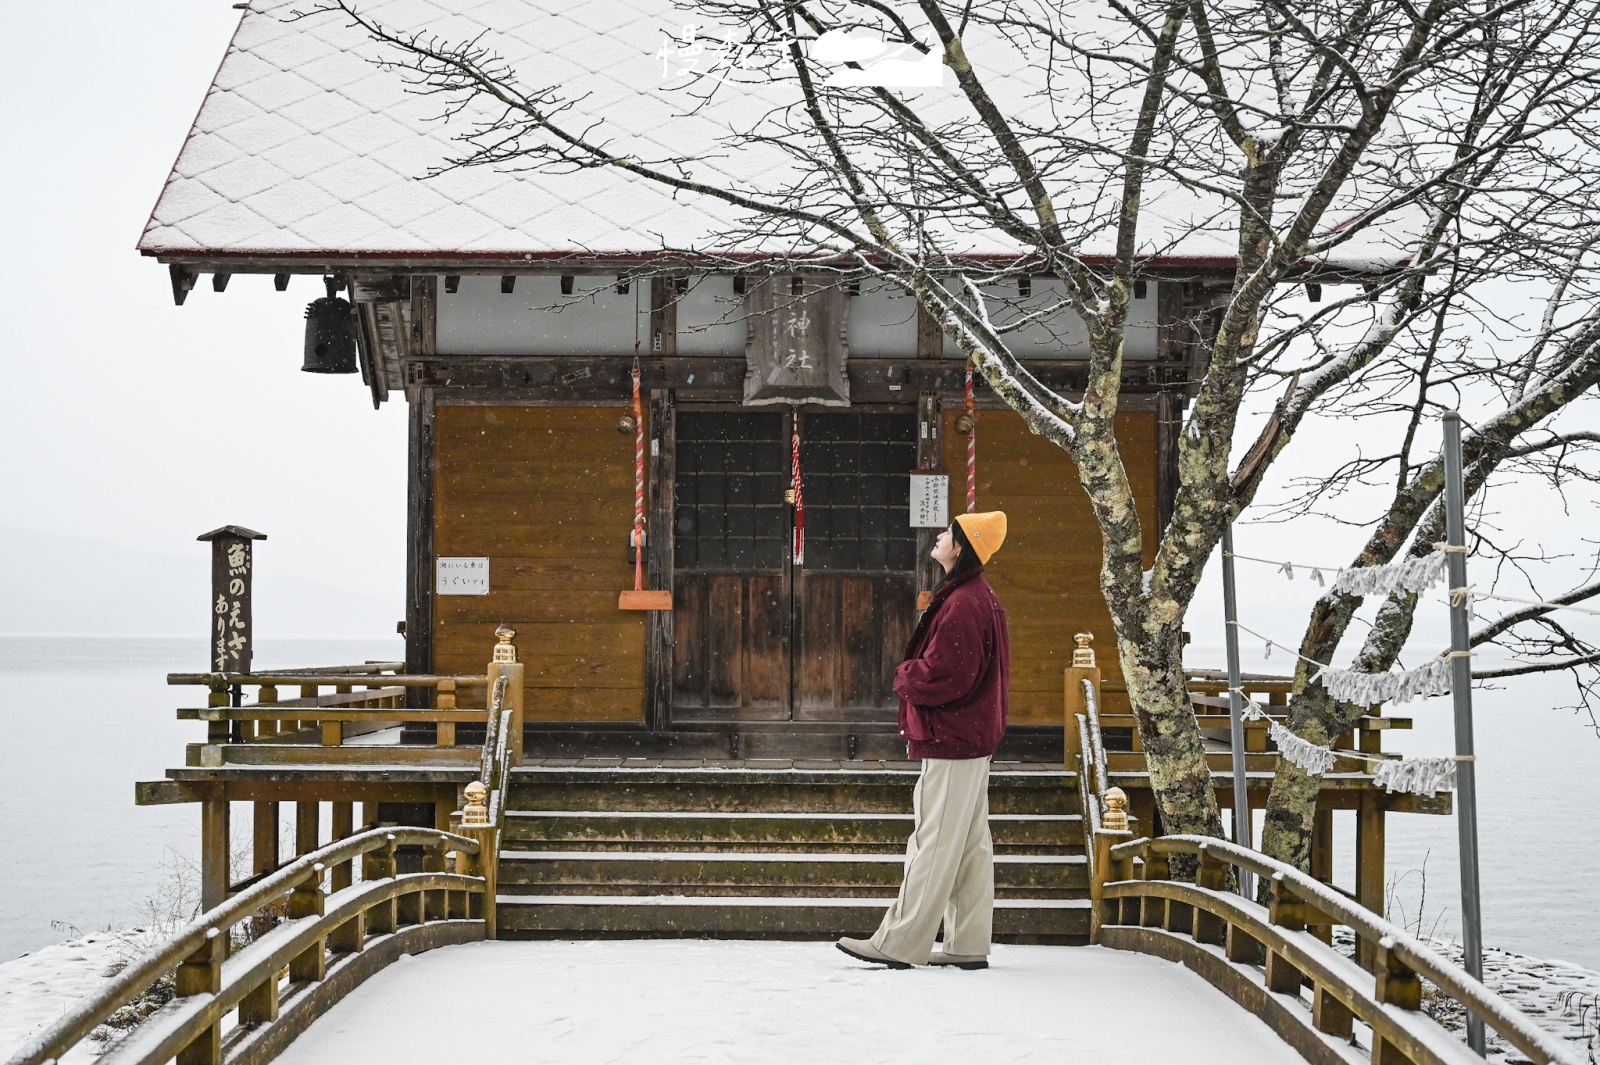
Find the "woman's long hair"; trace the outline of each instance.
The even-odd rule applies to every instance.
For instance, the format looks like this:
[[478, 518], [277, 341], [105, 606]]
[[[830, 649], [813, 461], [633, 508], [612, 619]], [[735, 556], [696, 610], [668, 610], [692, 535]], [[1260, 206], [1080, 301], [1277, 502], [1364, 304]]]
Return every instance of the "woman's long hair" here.
[[952, 522], [951, 527], [952, 536], [960, 550], [956, 561], [941, 583], [947, 583], [958, 580], [970, 573], [982, 568], [982, 563], [963, 530], [958, 522]]

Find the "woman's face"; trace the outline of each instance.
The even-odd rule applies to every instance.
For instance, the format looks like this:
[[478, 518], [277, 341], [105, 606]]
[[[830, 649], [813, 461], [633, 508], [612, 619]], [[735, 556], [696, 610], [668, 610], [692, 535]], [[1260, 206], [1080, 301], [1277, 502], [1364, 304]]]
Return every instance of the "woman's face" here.
[[952, 529], [948, 528], [939, 534], [930, 555], [948, 574], [960, 556], [960, 546], [955, 540]]

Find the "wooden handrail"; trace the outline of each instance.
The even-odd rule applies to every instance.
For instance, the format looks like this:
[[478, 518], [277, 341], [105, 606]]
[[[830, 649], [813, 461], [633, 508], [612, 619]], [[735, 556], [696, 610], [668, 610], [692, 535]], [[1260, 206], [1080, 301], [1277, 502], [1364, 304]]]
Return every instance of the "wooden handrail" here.
[[447, 681], [459, 687], [488, 685], [488, 677], [481, 675], [449, 675], [366, 673], [330, 673], [288, 670], [270, 673], [168, 673], [167, 684], [177, 686], [190, 685], [220, 688], [242, 685], [288, 685], [314, 682], [320, 685], [350, 684], [413, 687], [431, 687]]
[[[1453, 1050], [1443, 1055], [1421, 1026], [1406, 1027], [1407, 1012], [1420, 1008], [1420, 975], [1494, 1029], [1536, 1064], [1578, 1065], [1578, 1060], [1563, 1044], [1502, 997], [1396, 925], [1294, 867], [1228, 841], [1209, 837], [1181, 835], [1113, 842], [1129, 834], [1100, 831], [1096, 840], [1111, 860], [1090, 875], [1104, 879], [1093, 895], [1105, 912], [1096, 913], [1095, 928], [1128, 923], [1110, 911], [1115, 900], [1158, 899], [1180, 904], [1196, 913], [1191, 932], [1203, 942], [1234, 942], [1233, 928], [1266, 947], [1267, 987], [1297, 996], [1302, 972], [1310, 976], [1322, 995], [1329, 993], [1374, 1030], [1402, 1060], [1433, 1063], [1457, 1060]], [[1379, 966], [1375, 991], [1367, 992], [1355, 982], [1366, 975], [1344, 956], [1299, 930], [1322, 915], [1351, 929], [1374, 947]], [[1198, 856], [1203, 876], [1197, 885], [1158, 879], [1109, 881], [1110, 869], [1130, 869], [1135, 858], [1143, 859], [1146, 877], [1174, 853]], [[1221, 870], [1229, 865], [1255, 873], [1268, 883], [1273, 906], [1269, 909], [1223, 889], [1223, 876], [1207, 885], [1206, 869]], [[1228, 950], [1230, 961], [1241, 962], [1243, 954]]]
[[[372, 829], [349, 836], [300, 857], [199, 916], [162, 943], [128, 965], [93, 994], [82, 999], [49, 1028], [30, 1039], [8, 1060], [7, 1065], [40, 1065], [58, 1059], [113, 1014], [174, 969], [193, 965], [220, 968], [229, 929], [289, 893], [292, 900], [309, 889], [320, 900], [322, 875], [329, 868], [371, 852], [391, 852], [397, 844], [422, 844], [476, 855], [480, 844], [471, 838], [431, 828], [393, 827]], [[318, 920], [283, 926], [284, 936], [297, 945], [302, 934], [312, 941], [326, 938], [330, 927], [347, 921], [345, 901], [358, 910], [401, 892], [422, 890], [429, 886], [408, 878], [391, 878], [383, 895], [384, 884], [368, 881], [337, 894], [341, 902], [332, 915], [322, 914], [320, 901], [316, 903], [317, 914], [296, 914], [292, 904], [290, 916], [316, 916]], [[239, 994], [220, 1009], [230, 1008], [256, 987], [241, 978], [228, 981]], [[460, 889], [481, 893], [486, 885], [482, 879], [464, 878]], [[211, 998], [225, 998], [219, 985], [210, 989]], [[192, 1041], [192, 1037], [166, 1054], [168, 1058]], [[158, 1061], [167, 1059], [141, 1055], [136, 1060]], [[204, 951], [211, 956], [204, 962], [194, 961]], [[279, 967], [270, 969], [270, 978], [275, 981]], [[368, 903], [364, 893], [379, 892]]]
[[221, 1020], [227, 1011], [241, 1005], [254, 989], [269, 981], [276, 981], [280, 972], [309, 950], [319, 949], [318, 942], [328, 936], [329, 929], [359, 918], [365, 911], [402, 896], [424, 891], [483, 891], [481, 880], [453, 873], [423, 872], [353, 886], [328, 897], [329, 907], [318, 922], [285, 922], [239, 952], [228, 964], [225, 981], [215, 994], [178, 998], [146, 1021], [133, 1035], [101, 1056], [96, 1065], [158, 1065], [171, 1060]]
[[503, 832], [512, 765], [517, 756], [520, 723], [515, 705], [508, 705], [513, 684], [521, 687], [523, 667], [515, 661], [491, 665], [495, 683], [489, 691], [485, 738], [480, 757], [480, 777], [464, 789], [470, 803], [452, 817], [462, 831], [477, 840], [479, 845], [475, 861], [458, 855], [458, 870], [483, 877], [486, 884], [484, 907], [487, 938], [496, 938], [496, 900], [498, 880], [499, 840]]

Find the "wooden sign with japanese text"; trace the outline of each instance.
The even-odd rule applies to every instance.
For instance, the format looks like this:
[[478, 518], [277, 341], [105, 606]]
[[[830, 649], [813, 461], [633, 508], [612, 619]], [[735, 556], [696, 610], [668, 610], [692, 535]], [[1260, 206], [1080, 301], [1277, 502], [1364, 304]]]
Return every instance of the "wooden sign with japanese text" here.
[[948, 503], [948, 476], [943, 473], [912, 472], [910, 476], [910, 526], [914, 528], [944, 528], [949, 524]]
[[436, 592], [440, 595], [489, 595], [489, 559], [485, 557], [437, 557], [436, 562]]
[[845, 369], [846, 298], [836, 285], [821, 285], [811, 278], [776, 276], [763, 278], [749, 288], [745, 308], [748, 322], [747, 365], [743, 401], [745, 405], [783, 404], [850, 405], [850, 391]]
[[251, 670], [253, 645], [252, 602], [253, 540], [266, 540], [266, 535], [238, 526], [225, 526], [197, 537], [212, 544], [212, 576], [209, 645], [209, 667], [213, 672], [247, 673]]

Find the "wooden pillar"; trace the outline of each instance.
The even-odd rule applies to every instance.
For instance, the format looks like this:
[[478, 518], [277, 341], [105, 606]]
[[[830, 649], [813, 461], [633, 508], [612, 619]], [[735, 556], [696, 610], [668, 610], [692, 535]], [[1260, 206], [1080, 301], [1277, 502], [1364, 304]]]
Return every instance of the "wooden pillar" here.
[[297, 856], [306, 854], [317, 849], [320, 835], [320, 804], [315, 801], [299, 801], [295, 803], [296, 811], [295, 842]]
[[230, 808], [225, 792], [219, 788], [214, 795], [203, 800], [201, 806], [201, 910], [209, 910], [219, 905], [228, 898], [230, 883]]
[[[1384, 910], [1385, 876], [1385, 814], [1383, 794], [1376, 789], [1371, 787], [1361, 792], [1357, 818], [1356, 871], [1356, 897], [1359, 904], [1377, 914], [1382, 915]], [[1375, 961], [1371, 946], [1358, 937], [1356, 962], [1372, 971]]]
[[[495, 680], [503, 673], [507, 678], [504, 707], [512, 710], [511, 727], [508, 743], [511, 765], [516, 766], [522, 762], [524, 738], [523, 733], [524, 711], [524, 664], [517, 661], [493, 661], [488, 666], [489, 693], [491, 699]], [[448, 828], [448, 821], [442, 827]]]
[[[1314, 814], [1311, 847], [1311, 875], [1321, 882], [1332, 885], [1334, 876], [1333, 811], [1320, 805]], [[1326, 943], [1332, 943], [1332, 926], [1320, 924], [1310, 927], [1312, 934]]]
[[[331, 839], [336, 841], [347, 838], [354, 834], [354, 814], [353, 803], [348, 801], [336, 801], [331, 804], [332, 814]], [[353, 871], [352, 862], [347, 861], [336, 864], [331, 870], [330, 891], [336, 892], [353, 885]]]
[[280, 804], [275, 801], [255, 801], [253, 805], [252, 848], [253, 853], [252, 874], [258, 876], [275, 870], [280, 863], [279, 846], [279, 830]]
[[[944, 427], [941, 396], [937, 391], [924, 391], [919, 394], [917, 413], [918, 428], [916, 470], [920, 473], [944, 476], [946, 485], [946, 522], [951, 518], [949, 478], [943, 461]], [[918, 527], [915, 532], [916, 584], [918, 591], [917, 610], [923, 609], [925, 601], [944, 576], [943, 569], [929, 556], [942, 529], [935, 527]], [[925, 315], [919, 305], [919, 324]], [[942, 339], [935, 322], [935, 336]]]
[[1163, 390], [1156, 394], [1157, 512], [1156, 538], [1163, 536], [1172, 516], [1179, 484], [1178, 459], [1180, 434], [1182, 429], [1185, 393], [1175, 390]]
[[[423, 674], [432, 672], [432, 637], [434, 590], [433, 535], [434, 503], [434, 389], [421, 387], [408, 397], [410, 408], [408, 457], [406, 646], [406, 668], [408, 673]], [[426, 708], [427, 689], [412, 687], [406, 691], [407, 707]]]
[[[668, 389], [652, 389], [649, 395], [648, 417], [649, 451], [647, 457], [647, 512], [646, 561], [650, 586], [671, 592], [674, 588], [675, 547], [674, 512], [676, 461], [674, 394]], [[646, 724], [653, 731], [669, 727], [674, 665], [674, 611], [647, 611]]]

